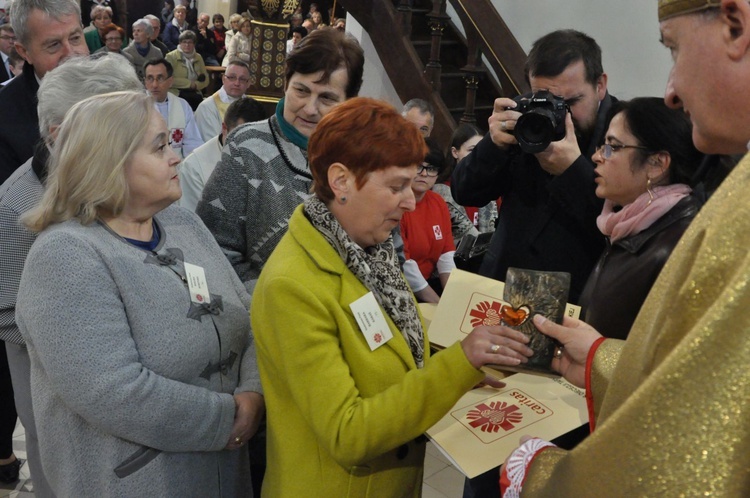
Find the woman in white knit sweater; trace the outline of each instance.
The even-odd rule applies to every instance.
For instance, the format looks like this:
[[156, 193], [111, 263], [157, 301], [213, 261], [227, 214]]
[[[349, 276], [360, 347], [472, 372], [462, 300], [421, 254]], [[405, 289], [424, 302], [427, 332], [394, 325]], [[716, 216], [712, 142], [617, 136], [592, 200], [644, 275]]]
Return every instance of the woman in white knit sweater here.
[[241, 22], [239, 31], [234, 34], [228, 44], [227, 54], [224, 59], [223, 66], [226, 67], [231, 60], [238, 59], [248, 64], [250, 60], [251, 42], [251, 20], [248, 18], [243, 18]]

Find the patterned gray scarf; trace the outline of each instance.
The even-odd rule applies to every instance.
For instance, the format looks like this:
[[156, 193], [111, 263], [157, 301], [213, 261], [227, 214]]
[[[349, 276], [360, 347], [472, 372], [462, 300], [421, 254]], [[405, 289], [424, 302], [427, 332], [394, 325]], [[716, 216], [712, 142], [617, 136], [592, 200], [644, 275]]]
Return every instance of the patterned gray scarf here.
[[382, 306], [401, 332], [410, 348], [417, 367], [422, 368], [424, 364], [424, 335], [412, 294], [403, 276], [397, 263], [392, 237], [378, 245], [363, 249], [352, 240], [328, 208], [315, 194], [304, 202], [304, 213], [311, 223], [338, 253], [348, 268], [374, 295], [378, 303]]
[[195, 48], [191, 54], [187, 54], [183, 51], [181, 47], [176, 48], [180, 52], [183, 62], [184, 62], [188, 72], [188, 79], [192, 82], [197, 81], [198, 76], [195, 70], [194, 65], [196, 58], [196, 53]]

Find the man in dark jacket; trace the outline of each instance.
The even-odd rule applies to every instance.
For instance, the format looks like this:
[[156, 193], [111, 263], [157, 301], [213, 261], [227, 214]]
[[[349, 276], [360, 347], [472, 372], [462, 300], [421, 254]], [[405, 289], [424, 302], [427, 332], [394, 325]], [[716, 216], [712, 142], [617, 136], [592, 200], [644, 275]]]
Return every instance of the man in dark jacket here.
[[150, 38], [151, 44], [158, 48], [162, 52], [162, 56], [165, 57], [168, 52], [170, 51], [166, 45], [162, 41], [159, 36], [161, 32], [161, 23], [159, 19], [155, 15], [149, 14], [143, 17], [151, 23], [153, 30]]
[[76, 55], [85, 55], [89, 53], [82, 30], [79, 3], [74, 0], [54, 2], [47, 6], [46, 12], [36, 7], [37, 2], [26, 0], [15, 0], [11, 14], [11, 22], [14, 28], [16, 37], [15, 46], [19, 54], [27, 61], [21, 74], [7, 85], [0, 93], [0, 107], [5, 115], [13, 118], [0, 120], [0, 183], [4, 182], [17, 168], [33, 155], [35, 146], [40, 137], [37, 113], [37, 101], [36, 94], [39, 87], [37, 78], [41, 79], [50, 70], [58, 66], [65, 58]]
[[195, 49], [203, 58], [206, 66], [219, 66], [220, 64], [216, 57], [216, 47], [214, 33], [208, 28], [210, 21], [210, 15], [207, 13], [201, 13], [198, 17], [196, 27], [191, 29], [195, 32], [197, 39]]
[[546, 35], [534, 43], [526, 64], [526, 72], [532, 91], [546, 90], [564, 99], [570, 110], [566, 117], [566, 135], [562, 140], [552, 142], [545, 150], [534, 154], [521, 151], [514, 135], [514, 129], [521, 114], [515, 110], [516, 104], [511, 98], [496, 99], [493, 113], [489, 120], [489, 133], [481, 140], [472, 153], [457, 165], [452, 181], [453, 196], [462, 205], [483, 205], [502, 196], [497, 227], [479, 273], [503, 281], [510, 266], [537, 270], [570, 272], [572, 277], [569, 301], [576, 302], [591, 270], [604, 247], [604, 240], [596, 225], [596, 217], [601, 213], [602, 201], [595, 196], [594, 167], [591, 157], [597, 145], [603, 142], [608, 111], [615, 99], [607, 93], [607, 76], [602, 69], [600, 48], [592, 38], [573, 30], [560, 30]]

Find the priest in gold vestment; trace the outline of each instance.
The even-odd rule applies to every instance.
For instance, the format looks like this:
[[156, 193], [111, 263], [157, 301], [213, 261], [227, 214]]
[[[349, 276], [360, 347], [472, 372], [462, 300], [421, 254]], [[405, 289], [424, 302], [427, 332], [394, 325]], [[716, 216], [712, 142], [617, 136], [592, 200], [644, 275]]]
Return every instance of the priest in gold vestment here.
[[[501, 481], [503, 496], [544, 497], [691, 497], [750, 497], [750, 156], [745, 156], [705, 205], [679, 243], [651, 291], [626, 341], [606, 340], [584, 322], [566, 321], [563, 327], [536, 317], [536, 326], [564, 344], [552, 364], [571, 382], [587, 388], [593, 433], [572, 451], [565, 451], [538, 439], [527, 440], [506, 460]], [[707, 153], [733, 154], [747, 152], [750, 127], [750, 5], [747, 0], [659, 0], [659, 17], [662, 42], [672, 53], [673, 66], [664, 98], [669, 106], [683, 108], [693, 120], [693, 138], [697, 148]]]

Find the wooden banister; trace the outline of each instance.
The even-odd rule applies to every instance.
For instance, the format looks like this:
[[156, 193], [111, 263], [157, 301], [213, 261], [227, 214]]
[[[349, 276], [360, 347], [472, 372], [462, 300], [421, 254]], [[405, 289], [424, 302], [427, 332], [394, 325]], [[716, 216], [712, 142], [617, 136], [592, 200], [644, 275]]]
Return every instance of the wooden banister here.
[[436, 113], [433, 136], [442, 143], [449, 141], [456, 123], [438, 93], [434, 91], [424, 75], [424, 67], [409, 39], [401, 30], [396, 10], [391, 0], [337, 0], [347, 10], [368, 33], [390, 79], [403, 103], [415, 97], [424, 99], [432, 103]]
[[[476, 122], [475, 101], [480, 82], [485, 78], [491, 78], [482, 64], [481, 54], [497, 76], [498, 81], [492, 85], [502, 96], [512, 96], [529, 91], [523, 72], [526, 55], [495, 8], [489, 0], [430, 0], [431, 9], [427, 16], [432, 41], [428, 61], [424, 66], [410, 40], [412, 25], [412, 16], [416, 11], [411, 0], [337, 0], [350, 13], [370, 36], [387, 74], [402, 102], [417, 97], [430, 101], [436, 110], [433, 137], [440, 143], [448, 143], [457, 123], [440, 95], [442, 70], [441, 55], [441, 41], [443, 32], [452, 20], [446, 13], [446, 4], [450, 1], [466, 34], [467, 52], [466, 66], [461, 67], [465, 83], [465, 108], [459, 121], [471, 123]], [[488, 113], [486, 105], [480, 109]], [[455, 77], [455, 70], [450, 76]]]
[[489, 0], [449, 0], [460, 19], [469, 40], [475, 35], [479, 48], [498, 77], [504, 96], [514, 96], [522, 93], [526, 93], [530, 90], [523, 71], [527, 55], [522, 48], [500, 15]]

